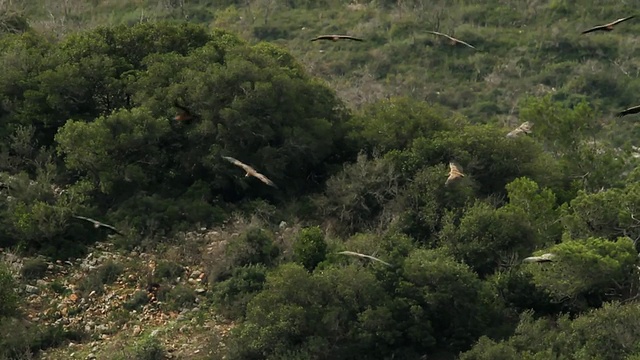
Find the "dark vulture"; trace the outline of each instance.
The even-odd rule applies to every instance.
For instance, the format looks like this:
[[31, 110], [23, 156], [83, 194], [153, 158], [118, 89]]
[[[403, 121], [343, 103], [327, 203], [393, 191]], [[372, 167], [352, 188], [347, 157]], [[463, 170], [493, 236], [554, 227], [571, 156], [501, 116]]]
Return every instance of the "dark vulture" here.
[[582, 32], [582, 34], [584, 34], [597, 31], [612, 31], [614, 28], [614, 26], [622, 22], [626, 21], [635, 17], [635, 15], [630, 16], [625, 18], [621, 18], [610, 23], [603, 25], [596, 26]]
[[221, 156], [226, 160], [239, 167], [245, 170], [246, 174], [245, 177], [253, 176], [260, 180], [264, 183], [270, 186], [277, 188], [277, 187], [272, 181], [262, 174], [258, 172], [250, 166], [245, 164], [234, 158], [225, 156]]
[[622, 117], [626, 115], [635, 114], [640, 112], [640, 105], [638, 105], [626, 109], [616, 114], [617, 117]]
[[104, 227], [109, 229], [120, 235], [124, 235], [114, 227], [110, 225], [106, 224], [90, 218], [81, 216], [73, 215], [73, 217], [78, 219], [85, 220], [89, 222], [93, 223], [95, 229], [96, 228], [97, 229], [101, 227]]
[[336, 41], [343, 39], [347, 40], [360, 41], [360, 42], [364, 41], [363, 39], [351, 36], [345, 35], [321, 35], [311, 40], [311, 41], [324, 40], [331, 40], [335, 42]]
[[462, 44], [471, 48], [476, 49], [476, 48], [468, 43], [448, 35], [439, 32], [433, 31], [426, 31], [428, 32], [437, 35], [442, 36], [448, 38], [451, 42], [452, 45], [461, 44]]

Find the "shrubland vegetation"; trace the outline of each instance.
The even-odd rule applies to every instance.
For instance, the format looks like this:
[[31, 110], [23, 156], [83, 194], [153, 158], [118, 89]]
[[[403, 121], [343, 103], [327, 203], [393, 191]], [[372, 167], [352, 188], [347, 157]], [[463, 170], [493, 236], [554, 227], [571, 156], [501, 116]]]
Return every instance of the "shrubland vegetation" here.
[[[634, 359], [640, 357], [638, 241], [640, 234], [640, 196], [638, 162], [631, 149], [636, 132], [633, 120], [613, 121], [609, 113], [637, 102], [636, 22], [630, 21], [610, 33], [579, 36], [580, 29], [624, 16], [625, 4], [611, 1], [585, 2], [422, 1], [350, 3], [335, 1], [185, 1], [117, 2], [40, 2], [3, 12], [0, 42], [0, 186], [0, 247], [61, 260], [82, 255], [94, 241], [111, 241], [121, 249], [157, 249], [180, 241], [183, 230], [222, 227], [233, 218], [253, 218], [252, 224], [228, 240], [209, 267], [211, 313], [221, 314], [237, 324], [222, 356], [231, 359], [418, 359], [425, 355], [437, 359]], [[22, 321], [12, 273], [0, 267], [0, 356], [14, 358], [73, 339], [81, 342], [84, 334], [67, 329], [35, 329]], [[99, 291], [123, 269], [111, 262], [86, 275], [81, 291]], [[225, 154], [252, 165], [280, 186], [271, 189], [223, 160]], [[365, 43], [308, 43], [312, 35], [345, 32], [367, 38]], [[71, 217], [76, 213], [113, 223], [125, 236], [108, 236]], [[475, 45], [479, 50], [449, 46], [423, 29], [447, 31]], [[195, 295], [179, 285], [160, 295], [175, 310]], [[153, 281], [168, 282], [182, 273], [180, 264], [160, 263]], [[450, 186], [444, 186], [451, 158], [463, 165], [466, 178]], [[534, 123], [532, 136], [505, 138], [509, 128], [525, 120]], [[151, 340], [134, 351], [141, 359], [162, 357], [163, 349]], [[198, 115], [190, 124], [173, 121], [176, 100]], [[523, 257], [547, 252], [557, 254], [557, 262], [522, 265]], [[376, 256], [392, 266], [338, 254], [343, 249]], [[44, 271], [36, 259], [21, 271], [24, 278], [36, 278]], [[135, 310], [142, 298], [126, 305]]]

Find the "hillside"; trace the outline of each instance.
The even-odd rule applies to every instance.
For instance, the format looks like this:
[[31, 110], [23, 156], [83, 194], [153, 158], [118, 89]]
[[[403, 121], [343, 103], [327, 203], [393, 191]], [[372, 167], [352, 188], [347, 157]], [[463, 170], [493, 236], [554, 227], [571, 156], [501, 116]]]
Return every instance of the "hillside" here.
[[[588, 101], [611, 127], [619, 142], [634, 141], [635, 127], [625, 121], [614, 121], [613, 113], [640, 103], [635, 95], [640, 87], [637, 34], [640, 30], [640, 24], [633, 20], [620, 25], [611, 33], [580, 34], [581, 30], [625, 16], [633, 9], [617, 1], [514, 1], [507, 3], [499, 1], [404, 1], [354, 2], [325, 0], [316, 2], [300, 1], [279, 2], [271, 0], [251, 1], [130, 1], [109, 0], [90, 6], [81, 1], [69, 0], [56, 6], [49, 2], [37, 1], [23, 9], [31, 18], [34, 27], [61, 34], [78, 29], [106, 24], [132, 23], [166, 19], [193, 22], [232, 30], [251, 42], [269, 41], [287, 48], [312, 75], [325, 79], [349, 105], [354, 107], [391, 96], [405, 96], [440, 104], [465, 115], [475, 122], [491, 122], [511, 126], [518, 124], [519, 105], [524, 97], [551, 94], [555, 100], [574, 105], [583, 99]], [[324, 33], [347, 33], [365, 38], [367, 42], [330, 44], [308, 42], [311, 38]], [[474, 45], [478, 51], [458, 46], [454, 47], [426, 30], [436, 30], [456, 36]]]
[[[1, 2], [0, 78], [0, 359], [425, 359], [637, 359], [640, 354], [640, 272], [637, 241], [640, 237], [640, 190], [635, 115], [615, 119], [614, 113], [637, 103], [636, 18], [617, 25], [614, 31], [580, 35], [581, 30], [628, 15], [628, 8], [619, 2], [553, 1], [347, 2], [331, 1], [65, 1]], [[322, 33], [346, 33], [366, 41], [309, 41]], [[449, 33], [476, 47], [454, 46], [427, 30]], [[552, 261], [535, 261], [545, 253]]]

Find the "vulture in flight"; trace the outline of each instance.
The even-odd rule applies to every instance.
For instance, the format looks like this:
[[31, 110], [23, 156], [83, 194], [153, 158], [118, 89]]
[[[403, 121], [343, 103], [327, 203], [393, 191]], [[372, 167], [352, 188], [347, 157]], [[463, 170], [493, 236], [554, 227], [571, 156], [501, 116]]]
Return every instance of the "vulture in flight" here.
[[179, 111], [174, 118], [174, 120], [182, 122], [188, 121], [194, 118], [193, 117], [193, 116], [189, 109], [185, 108], [187, 107], [182, 106], [176, 102], [174, 102], [174, 105]]
[[445, 183], [445, 187], [451, 183], [463, 178], [465, 176], [462, 172], [463, 170], [461, 166], [455, 162], [454, 161], [450, 161], [449, 165], [450, 167], [450, 171], [447, 179]]
[[277, 187], [272, 181], [262, 174], [258, 173], [255, 169], [250, 166], [245, 164], [234, 158], [225, 156], [221, 156], [226, 160], [239, 167], [240, 167], [246, 171], [245, 177], [253, 176], [257, 178], [264, 183], [270, 186], [277, 188]]
[[596, 26], [582, 32], [582, 34], [584, 34], [597, 31], [612, 31], [614, 28], [614, 26], [622, 22], [626, 21], [635, 17], [635, 15], [632, 15], [625, 18], [621, 18], [614, 21], [610, 23], [603, 25]]
[[507, 134], [506, 137], [511, 138], [515, 138], [523, 134], [530, 134], [531, 132], [531, 128], [534, 124], [527, 121], [523, 123], [515, 129]]
[[616, 114], [617, 117], [622, 117], [626, 115], [635, 114], [640, 112], [640, 105], [638, 105], [626, 109]]
[[555, 257], [555, 255], [551, 253], [547, 253], [540, 256], [526, 257], [528, 258], [523, 259], [523, 262], [534, 262], [539, 263], [548, 262], [552, 262]]
[[474, 49], [476, 49], [476, 48], [468, 43], [448, 35], [439, 32], [433, 31], [426, 31], [430, 33], [448, 38], [451, 42], [452, 45], [455, 45], [459, 43]]
[[324, 40], [331, 40], [335, 42], [335, 41], [343, 39], [356, 41], [360, 41], [360, 42], [364, 41], [363, 39], [351, 36], [345, 35], [321, 35], [317, 37], [311, 40], [311, 41]]
[[341, 251], [343, 252], [338, 252], [338, 254], [353, 256], [364, 258], [367, 258], [372, 260], [377, 261], [384, 264], [388, 266], [392, 266], [392, 265], [384, 261], [372, 256], [355, 252], [349, 251]]
[[101, 227], [104, 227], [109, 229], [120, 235], [124, 236], [123, 234], [114, 227], [110, 225], [106, 224], [90, 218], [81, 216], [73, 215], [73, 217], [78, 219], [85, 220], [89, 222], [93, 223], [95, 229], [96, 228], [97, 229]]

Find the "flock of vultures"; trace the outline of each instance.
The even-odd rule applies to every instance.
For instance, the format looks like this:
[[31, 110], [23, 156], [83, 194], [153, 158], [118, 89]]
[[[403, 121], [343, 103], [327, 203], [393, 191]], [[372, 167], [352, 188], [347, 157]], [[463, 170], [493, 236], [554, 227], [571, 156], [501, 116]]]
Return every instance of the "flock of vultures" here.
[[[234, 158], [227, 156], [222, 156], [223, 159], [240, 168], [246, 172], [245, 177], [254, 177], [264, 183], [277, 189], [275, 183], [252, 167]], [[463, 168], [456, 162], [451, 160], [449, 164], [450, 170], [447, 178], [444, 186], [448, 186], [464, 178]], [[174, 120], [180, 123], [188, 123], [199, 117], [194, 114], [186, 107], [180, 104], [176, 101], [173, 105], [179, 110]], [[616, 25], [636, 17], [634, 15], [618, 19], [612, 22], [602, 25], [595, 26], [582, 32], [584, 34], [600, 31], [608, 32], [613, 30]], [[341, 40], [347, 40], [361, 42], [365, 40], [356, 36], [332, 34], [334, 35], [321, 35], [309, 40], [314, 41], [326, 40], [334, 42]], [[524, 122], [505, 136], [509, 138], [515, 138], [524, 134], [530, 134], [533, 123], [529, 122]], [[476, 49], [473, 45], [449, 35], [435, 31], [427, 31], [430, 33], [447, 39], [451, 45], [463, 45], [472, 49]], [[540, 256], [529, 257], [523, 260], [525, 262], [551, 262], [555, 258], [554, 254], [548, 253]], [[116, 233], [122, 235], [118, 230], [111, 226], [92, 219], [80, 216], [73, 216], [76, 218], [88, 221], [94, 224], [95, 229], [102, 227], [107, 228]], [[349, 251], [344, 251], [339, 253], [345, 255], [356, 256], [377, 261], [388, 266], [392, 265], [369, 255], [361, 254]], [[640, 104], [624, 110], [615, 115], [619, 117], [640, 112]]]

